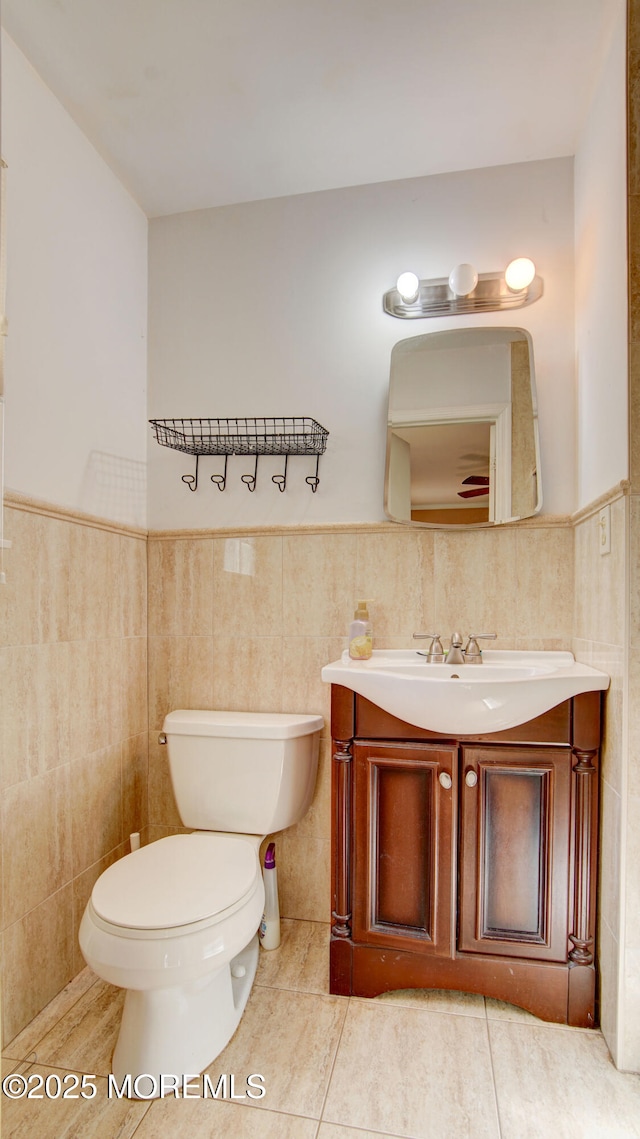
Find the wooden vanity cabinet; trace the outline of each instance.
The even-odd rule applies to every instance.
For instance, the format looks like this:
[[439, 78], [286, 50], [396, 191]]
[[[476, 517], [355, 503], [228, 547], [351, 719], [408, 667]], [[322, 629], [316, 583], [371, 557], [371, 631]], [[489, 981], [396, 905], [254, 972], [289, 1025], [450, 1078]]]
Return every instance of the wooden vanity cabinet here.
[[596, 969], [594, 956], [600, 718], [600, 692], [583, 694], [514, 729], [486, 736], [446, 739], [398, 720], [344, 687], [332, 685], [333, 764], [331, 993], [370, 996], [392, 989], [415, 988], [454, 989], [481, 993], [522, 1006], [545, 1020], [582, 1026], [595, 1026]]
[[354, 856], [353, 937], [359, 943], [403, 949], [419, 944], [424, 955], [450, 956], [453, 944], [453, 869], [452, 846], [455, 833], [455, 785], [457, 756], [455, 747], [419, 743], [375, 744], [371, 742], [355, 742], [353, 747], [354, 779]]

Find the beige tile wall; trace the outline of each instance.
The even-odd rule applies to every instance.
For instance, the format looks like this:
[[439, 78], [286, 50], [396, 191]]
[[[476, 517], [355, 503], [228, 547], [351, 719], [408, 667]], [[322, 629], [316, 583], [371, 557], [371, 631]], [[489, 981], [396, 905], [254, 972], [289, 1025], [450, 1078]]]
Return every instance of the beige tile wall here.
[[625, 748], [624, 741], [626, 642], [626, 556], [629, 498], [621, 496], [609, 504], [611, 515], [611, 553], [601, 555], [599, 515], [596, 510], [575, 525], [575, 634], [573, 649], [577, 659], [609, 673], [611, 681], [605, 704], [601, 761], [601, 808], [598, 954], [600, 974], [601, 1026], [614, 1056], [618, 1051], [618, 1008], [621, 896], [621, 861], [624, 845]]
[[281, 910], [286, 917], [330, 920], [330, 793], [329, 688], [320, 680], [321, 665], [337, 658], [347, 643], [346, 635], [356, 597], [374, 598], [370, 607], [377, 647], [411, 647], [413, 631], [436, 629], [447, 639], [453, 628], [477, 632], [497, 631], [499, 648], [570, 648], [573, 628], [573, 534], [570, 526], [551, 523], [473, 532], [401, 531], [392, 527], [356, 527], [327, 532], [199, 537], [149, 537], [149, 824], [152, 838], [180, 825], [166, 768], [166, 750], [155, 743], [166, 712], [179, 706], [320, 713], [326, 718], [316, 796], [308, 816], [277, 839]]
[[5, 554], [6, 585], [0, 591], [0, 787], [2, 794], [0, 825], [0, 922], [3, 964], [3, 1038], [8, 1041], [84, 966], [76, 939], [80, 918], [92, 885], [101, 870], [126, 850], [127, 835], [147, 825], [147, 772], [146, 537], [62, 516], [13, 506], [5, 509], [5, 536], [13, 545]]
[[[401, 531], [382, 525], [313, 532], [277, 532], [224, 536], [151, 536], [148, 543], [148, 671], [145, 543], [143, 538], [15, 508], [7, 509], [6, 532], [14, 544], [6, 559], [9, 583], [0, 596], [3, 643], [0, 649], [3, 807], [0, 855], [2, 863], [5, 1039], [10, 1039], [82, 966], [76, 938], [80, 916], [98, 872], [125, 851], [129, 832], [140, 829], [153, 839], [180, 827], [166, 766], [166, 750], [156, 744], [165, 713], [178, 706], [320, 712], [325, 719], [318, 784], [312, 809], [297, 826], [277, 837], [282, 915], [323, 921], [329, 920], [330, 824], [329, 689], [320, 680], [320, 669], [346, 646], [346, 633], [356, 597], [369, 596], [377, 646], [411, 646], [412, 631], [437, 628], [446, 638], [455, 626], [468, 631], [497, 631], [499, 647], [571, 648], [574, 618], [573, 532], [570, 526], [551, 523], [475, 532]], [[576, 599], [577, 629], [592, 621], [583, 599]], [[616, 608], [605, 584], [602, 600]]]

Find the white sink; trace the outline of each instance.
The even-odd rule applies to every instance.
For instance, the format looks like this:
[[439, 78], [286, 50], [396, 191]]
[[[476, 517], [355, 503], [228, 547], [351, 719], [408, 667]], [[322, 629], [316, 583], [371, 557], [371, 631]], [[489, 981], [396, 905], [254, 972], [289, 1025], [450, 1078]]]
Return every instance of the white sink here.
[[403, 721], [428, 730], [451, 735], [495, 732], [525, 723], [567, 699], [583, 692], [608, 689], [610, 679], [606, 674], [576, 661], [572, 653], [548, 651], [530, 652], [484, 650], [482, 665], [427, 664], [425, 656], [411, 650], [374, 650], [372, 657], [364, 662], [351, 660], [346, 650], [341, 659], [325, 666], [321, 673], [323, 681], [347, 687]]

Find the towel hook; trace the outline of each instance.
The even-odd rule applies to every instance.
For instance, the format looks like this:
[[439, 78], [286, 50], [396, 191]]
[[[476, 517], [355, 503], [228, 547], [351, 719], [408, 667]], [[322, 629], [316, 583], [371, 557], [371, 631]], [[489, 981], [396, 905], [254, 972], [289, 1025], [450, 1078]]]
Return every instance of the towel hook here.
[[217, 474], [211, 475], [211, 480], [220, 492], [225, 491], [226, 483], [228, 456], [226, 453], [225, 458], [223, 475]]
[[256, 454], [254, 471], [253, 475], [246, 474], [241, 476], [241, 480], [248, 488], [252, 493], [255, 489], [257, 478], [258, 458], [258, 454]]
[[319, 459], [320, 457], [318, 453], [316, 456], [316, 468], [315, 475], [311, 476], [307, 476], [305, 480], [307, 484], [311, 486], [312, 493], [316, 493], [319, 482], [318, 472], [319, 470]]
[[183, 475], [181, 480], [189, 486], [190, 491], [194, 492], [197, 490], [198, 482], [198, 471], [199, 455], [194, 456], [196, 460], [195, 469], [195, 475]]
[[284, 492], [286, 487], [288, 455], [285, 456], [284, 470], [282, 474], [274, 475], [272, 477], [272, 482], [277, 485], [280, 492]]

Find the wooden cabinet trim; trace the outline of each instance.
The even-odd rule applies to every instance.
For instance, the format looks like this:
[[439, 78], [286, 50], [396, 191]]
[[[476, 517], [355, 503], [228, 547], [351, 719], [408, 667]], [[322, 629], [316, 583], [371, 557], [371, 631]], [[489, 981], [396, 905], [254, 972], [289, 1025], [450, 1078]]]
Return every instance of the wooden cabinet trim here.
[[333, 738], [344, 740], [353, 738], [356, 734], [355, 723], [355, 692], [343, 686], [332, 684], [331, 689], [331, 733]]
[[[517, 744], [534, 744], [554, 746], [571, 745], [573, 736], [572, 701], [565, 701], [525, 724], [498, 732], [479, 735], [445, 735], [416, 727], [393, 716], [358, 694], [355, 701], [355, 735], [359, 738], [382, 739], [402, 739], [447, 740], [465, 742]], [[593, 702], [584, 708], [579, 721], [581, 729], [585, 737], [595, 729], [599, 732], [599, 724], [594, 720], [595, 706]]]

